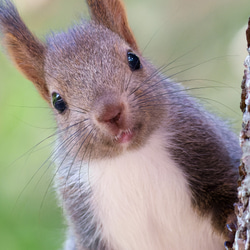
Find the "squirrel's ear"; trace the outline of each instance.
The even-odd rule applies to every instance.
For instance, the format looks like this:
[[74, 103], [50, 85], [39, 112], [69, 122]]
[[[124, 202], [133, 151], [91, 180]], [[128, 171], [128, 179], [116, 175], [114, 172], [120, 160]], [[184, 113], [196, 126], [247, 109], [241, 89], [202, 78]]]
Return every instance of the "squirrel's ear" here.
[[106, 27], [116, 33], [128, 43], [134, 50], [138, 50], [138, 47], [136, 41], [130, 28], [128, 24], [126, 13], [123, 3], [119, 0], [87, 0], [88, 5], [91, 13], [91, 18], [97, 22], [98, 23]]
[[44, 65], [45, 51], [46, 47], [31, 33], [21, 19], [16, 9], [12, 3], [8, 0], [3, 1], [1, 0], [0, 3], [0, 30], [2, 34], [3, 38], [4, 46], [9, 54], [11, 58], [17, 67], [28, 79], [32, 81], [44, 99], [49, 102], [49, 93], [45, 82], [44, 75]]

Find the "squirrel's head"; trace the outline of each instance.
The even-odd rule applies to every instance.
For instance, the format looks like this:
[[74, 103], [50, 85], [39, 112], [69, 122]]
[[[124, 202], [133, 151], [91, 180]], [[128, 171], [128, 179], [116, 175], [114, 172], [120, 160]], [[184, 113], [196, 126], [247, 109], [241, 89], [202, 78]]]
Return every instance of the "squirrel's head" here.
[[[36, 38], [26, 26], [20, 17], [15, 7], [10, 0], [4, 0], [0, 2], [0, 27], [4, 42], [4, 45], [16, 66], [27, 78], [33, 82], [42, 96], [47, 102], [51, 103], [51, 94], [45, 80], [46, 74], [46, 66], [48, 69], [51, 65], [46, 65], [46, 56], [51, 58], [57, 54], [57, 58], [67, 56], [74, 56], [70, 53], [88, 58], [93, 61], [88, 53], [94, 52], [92, 49], [95, 42], [100, 42], [100, 46], [104, 45], [108, 45], [110, 34], [108, 34], [108, 29], [109, 30], [116, 34], [129, 45], [131, 49], [136, 51], [138, 50], [136, 42], [128, 24], [125, 11], [122, 3], [118, 0], [106, 0], [102, 1], [88, 0], [87, 2], [90, 10], [92, 23], [95, 23], [99, 29], [94, 27], [89, 27], [90, 30], [83, 28], [82, 25], [72, 29], [68, 32], [55, 37], [49, 37], [47, 42], [43, 42]], [[92, 36], [92, 32], [95, 33], [101, 31], [100, 35]], [[100, 29], [100, 27], [106, 27], [106, 34], [104, 31], [105, 29]], [[95, 58], [100, 60], [96, 54]], [[101, 38], [104, 40], [102, 44]], [[80, 51], [82, 55], [78, 55]], [[84, 32], [81, 34], [78, 32]]]
[[[134, 146], [140, 146], [148, 135], [159, 123], [158, 119], [163, 109], [159, 109], [159, 101], [163, 95], [161, 88], [150, 89], [150, 83], [155, 78], [155, 82], [161, 85], [161, 79], [156, 77], [157, 73], [141, 56], [136, 42], [128, 23], [124, 7], [120, 0], [87, 0], [91, 16], [91, 21], [81, 23], [64, 32], [48, 36], [44, 43], [34, 36], [23, 22], [14, 6], [9, 0], [0, 1], [0, 25], [3, 36], [4, 45], [12, 60], [20, 71], [33, 82], [41, 95], [55, 111], [57, 123], [64, 139], [69, 138], [69, 134], [74, 138], [72, 143], [79, 144], [83, 143], [74, 133], [82, 135], [86, 145], [95, 144], [100, 157], [100, 148], [105, 148], [106, 154], [111, 155], [107, 151], [114, 152], [123, 150], [123, 146], [116, 146], [127, 144]], [[93, 145], [90, 152], [96, 153]], [[154, 104], [158, 105], [154, 109]]]

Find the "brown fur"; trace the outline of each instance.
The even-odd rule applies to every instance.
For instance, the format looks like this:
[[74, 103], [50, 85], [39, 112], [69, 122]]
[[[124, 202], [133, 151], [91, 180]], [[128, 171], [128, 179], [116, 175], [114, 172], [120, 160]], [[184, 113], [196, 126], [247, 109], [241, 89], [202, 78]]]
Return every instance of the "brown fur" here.
[[113, 31], [113, 32], [117, 34], [129, 44], [133, 50], [138, 50], [138, 47], [135, 39], [129, 27], [123, 3], [121, 1], [105, 0], [107, 1], [97, 0], [87, 0], [88, 5], [90, 9], [92, 19], [96, 21], [97, 23], [102, 25]]
[[[0, 21], [4, 38], [4, 43], [7, 50], [12, 60], [16, 65], [19, 70], [30, 80], [33, 82], [36, 87], [43, 98], [48, 102], [50, 102], [50, 98], [44, 77], [44, 62], [45, 56], [46, 46], [35, 37], [28, 29], [21, 19], [19, 15], [15, 9], [12, 9], [10, 13], [0, 11], [0, 15], [4, 15], [3, 16]], [[10, 3], [6, 2], [6, 5], [10, 5]]]

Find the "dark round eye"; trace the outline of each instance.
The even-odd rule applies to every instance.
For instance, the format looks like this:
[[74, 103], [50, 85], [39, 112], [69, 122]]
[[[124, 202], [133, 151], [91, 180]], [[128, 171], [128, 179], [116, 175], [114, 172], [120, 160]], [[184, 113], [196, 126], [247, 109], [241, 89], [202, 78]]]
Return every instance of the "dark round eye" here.
[[60, 112], [61, 113], [65, 111], [67, 107], [66, 103], [64, 101], [58, 93], [54, 92], [53, 94], [52, 92], [52, 101], [54, 108]]
[[128, 63], [131, 70], [133, 71], [137, 70], [141, 68], [141, 65], [139, 57], [134, 54], [135, 53], [129, 52], [127, 54]]

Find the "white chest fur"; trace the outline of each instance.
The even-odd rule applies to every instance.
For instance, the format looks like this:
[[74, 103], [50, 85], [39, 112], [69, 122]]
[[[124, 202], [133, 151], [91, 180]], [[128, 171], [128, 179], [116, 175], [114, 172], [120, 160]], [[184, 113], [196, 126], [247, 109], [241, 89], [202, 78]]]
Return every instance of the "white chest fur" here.
[[200, 250], [211, 249], [215, 250], [224, 249], [222, 238], [213, 233], [209, 218], [200, 218], [191, 207], [191, 198], [186, 179], [182, 172], [170, 158], [162, 145], [160, 136], [154, 135], [145, 147], [137, 151], [126, 153], [115, 159], [92, 163], [89, 167], [89, 173], [91, 188], [94, 194], [93, 205], [96, 215], [103, 225], [103, 236], [110, 241], [116, 250]]

